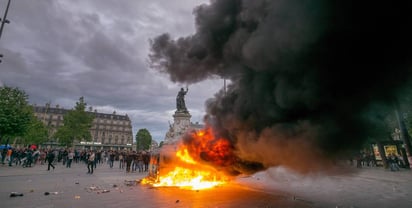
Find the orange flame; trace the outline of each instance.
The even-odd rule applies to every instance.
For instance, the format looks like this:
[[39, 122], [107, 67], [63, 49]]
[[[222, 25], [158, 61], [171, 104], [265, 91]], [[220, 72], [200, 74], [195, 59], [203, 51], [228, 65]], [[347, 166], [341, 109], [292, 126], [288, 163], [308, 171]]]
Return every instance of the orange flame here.
[[153, 181], [151, 181], [146, 178], [142, 180], [142, 184], [151, 184], [155, 187], [178, 187], [184, 189], [198, 190], [210, 188], [228, 183], [231, 178], [227, 175], [215, 168], [215, 166], [223, 165], [227, 163], [226, 159], [229, 152], [229, 141], [214, 138], [211, 128], [208, 129], [198, 131], [190, 134], [190, 142], [186, 142], [181, 144], [175, 154], [167, 160], [171, 160], [170, 164], [165, 161], [158, 172], [157, 178]]

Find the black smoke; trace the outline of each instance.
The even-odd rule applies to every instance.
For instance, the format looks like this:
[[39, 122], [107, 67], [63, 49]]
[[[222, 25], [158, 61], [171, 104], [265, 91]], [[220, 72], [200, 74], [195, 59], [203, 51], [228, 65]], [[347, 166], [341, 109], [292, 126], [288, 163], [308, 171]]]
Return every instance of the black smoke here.
[[306, 171], [324, 167], [333, 159], [361, 146], [370, 133], [370, 121], [366, 115], [370, 106], [378, 104], [391, 104], [397, 93], [410, 80], [412, 61], [412, 1], [389, 2], [385, 1], [329, 0], [308, 1], [296, 0], [212, 0], [209, 4], [199, 5], [194, 11], [196, 22], [196, 33], [190, 36], [173, 39], [166, 33], [151, 40], [152, 52], [150, 56], [152, 66], [156, 69], [169, 74], [172, 82], [191, 83], [215, 77], [219, 77], [230, 80], [230, 85], [207, 101], [207, 111], [205, 121], [233, 143], [235, 153], [244, 163], [260, 164], [264, 167], [283, 165], [299, 170]]

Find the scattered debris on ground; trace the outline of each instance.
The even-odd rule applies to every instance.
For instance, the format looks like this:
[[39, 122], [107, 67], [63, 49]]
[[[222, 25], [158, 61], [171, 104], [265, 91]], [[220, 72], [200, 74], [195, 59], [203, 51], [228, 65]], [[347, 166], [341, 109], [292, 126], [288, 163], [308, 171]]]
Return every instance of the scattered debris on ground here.
[[138, 185], [141, 181], [142, 180], [125, 180], [124, 182], [126, 186], [134, 186]]
[[10, 195], [10, 197], [14, 197], [23, 196], [25, 195], [23, 193], [15, 192], [11, 192]]
[[98, 194], [102, 193], [106, 193], [110, 192], [110, 190], [102, 187], [91, 185], [93, 186], [91, 186], [87, 188], [86, 187], [86, 191], [90, 193], [93, 192], [97, 193]]
[[57, 192], [45, 192], [44, 195], [56, 195], [59, 193]]

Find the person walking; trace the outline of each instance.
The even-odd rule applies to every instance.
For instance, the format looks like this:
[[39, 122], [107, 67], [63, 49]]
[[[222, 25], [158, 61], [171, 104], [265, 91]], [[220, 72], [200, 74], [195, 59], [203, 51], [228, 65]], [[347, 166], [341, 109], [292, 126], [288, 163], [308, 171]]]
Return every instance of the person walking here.
[[51, 167], [52, 167], [54, 171], [55, 167], [53, 164], [52, 164], [55, 158], [55, 156], [54, 152], [50, 150], [47, 155], [46, 157], [48, 162], [48, 169], [47, 169], [49, 172], [50, 168]]
[[88, 167], [88, 174], [93, 174], [94, 170], [95, 156], [95, 155], [94, 151], [90, 151], [90, 154], [88, 158], [87, 169]]

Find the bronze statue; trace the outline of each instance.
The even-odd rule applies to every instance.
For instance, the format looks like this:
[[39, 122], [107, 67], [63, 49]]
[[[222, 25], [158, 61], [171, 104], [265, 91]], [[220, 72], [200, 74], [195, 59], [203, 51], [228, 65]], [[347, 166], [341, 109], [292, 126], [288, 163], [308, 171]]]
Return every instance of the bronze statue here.
[[176, 105], [177, 111], [181, 111], [186, 112], [187, 110], [185, 103], [184, 97], [187, 93], [188, 92], [188, 88], [186, 86], [186, 92], [183, 87], [178, 93], [176, 99]]

